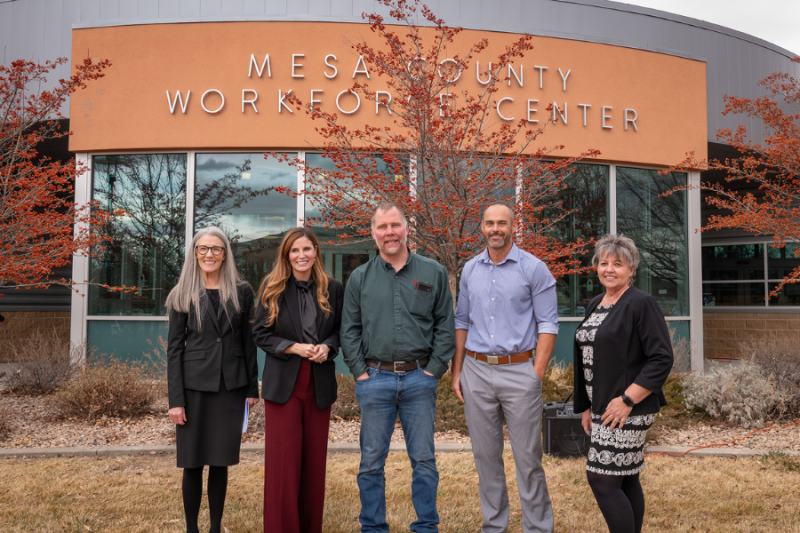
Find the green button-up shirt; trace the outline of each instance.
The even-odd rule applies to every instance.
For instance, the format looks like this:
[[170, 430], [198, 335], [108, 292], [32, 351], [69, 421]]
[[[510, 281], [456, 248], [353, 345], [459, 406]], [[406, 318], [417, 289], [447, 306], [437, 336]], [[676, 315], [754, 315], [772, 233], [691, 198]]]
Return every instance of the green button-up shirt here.
[[408, 263], [398, 272], [379, 255], [355, 270], [350, 277], [346, 287], [340, 337], [344, 360], [356, 378], [367, 371], [366, 358], [383, 362], [411, 361], [430, 356], [426, 370], [439, 378], [448, 370], [448, 361], [454, 356], [455, 344], [453, 303], [446, 270], [441, 264], [411, 252]]

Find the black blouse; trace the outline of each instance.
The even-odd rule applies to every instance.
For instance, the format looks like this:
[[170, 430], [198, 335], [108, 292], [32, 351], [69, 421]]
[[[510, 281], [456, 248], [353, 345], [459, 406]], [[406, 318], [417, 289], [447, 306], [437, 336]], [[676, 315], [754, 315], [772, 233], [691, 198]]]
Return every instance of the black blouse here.
[[[583, 358], [577, 340], [574, 341], [574, 412], [579, 413], [591, 408], [593, 414], [601, 415], [612, 399], [621, 395], [634, 382], [653, 393], [632, 408], [631, 416], [657, 413], [667, 402], [661, 389], [670, 373], [673, 363], [673, 351], [663, 313], [653, 296], [631, 286], [619, 299], [596, 333], [593, 347], [594, 357], [592, 386], [593, 392], [591, 400], [587, 394]], [[583, 323], [590, 317], [603, 298], [602, 294], [595, 297], [588, 305]]]

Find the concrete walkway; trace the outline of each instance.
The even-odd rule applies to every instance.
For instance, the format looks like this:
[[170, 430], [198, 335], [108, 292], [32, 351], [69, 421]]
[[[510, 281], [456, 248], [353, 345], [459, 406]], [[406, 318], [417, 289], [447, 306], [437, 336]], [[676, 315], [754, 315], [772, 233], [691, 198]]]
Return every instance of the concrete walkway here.
[[[30, 448], [0, 449], [0, 458], [23, 457], [68, 457], [160, 454], [176, 454], [176, 447], [171, 444], [161, 446], [118, 446]], [[701, 456], [732, 457], [749, 457], [767, 455], [772, 450], [719, 447], [710, 447], [689, 452], [690, 455]], [[461, 452], [472, 453], [471, 443], [436, 443], [436, 452], [447, 453], [456, 453]], [[328, 453], [360, 453], [359, 443], [328, 443]], [[670, 447], [657, 446], [645, 448], [645, 454], [664, 452], [676, 455], [681, 454], [692, 448], [686, 447]], [[245, 453], [263, 453], [263, 444], [255, 443], [243, 443], [240, 450]], [[391, 443], [390, 452], [400, 452], [405, 453], [406, 448], [404, 443]], [[781, 452], [791, 455], [800, 455], [798, 451], [785, 450]], [[511, 452], [510, 444], [505, 443], [505, 452]]]

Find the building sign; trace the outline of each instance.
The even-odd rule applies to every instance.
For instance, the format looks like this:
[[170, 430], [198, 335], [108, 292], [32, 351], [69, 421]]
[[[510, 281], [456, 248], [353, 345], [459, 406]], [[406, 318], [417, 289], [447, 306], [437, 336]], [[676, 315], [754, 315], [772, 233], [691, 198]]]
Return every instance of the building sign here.
[[[325, 111], [336, 112], [350, 128], [365, 124], [392, 125], [391, 106], [365, 100], [349, 90], [355, 82], [366, 84], [388, 103], [393, 96], [361, 56], [356, 55], [346, 39], [371, 33], [366, 25], [310, 22], [216, 22], [96, 28], [73, 30], [73, 57], [111, 58], [112, 64], [105, 77], [72, 97], [70, 150], [77, 152], [130, 150], [313, 149], [323, 145], [310, 118], [285, 99], [291, 93]], [[592, 148], [602, 151], [602, 160], [661, 165], [677, 163], [691, 149], [704, 157], [707, 143], [705, 63], [627, 48], [554, 38], [533, 37], [534, 49], [508, 68], [495, 99], [494, 118], [499, 122], [525, 120], [533, 126], [544, 124], [551, 114], [557, 118], [541, 138], [544, 146], [565, 145], [558, 155], [571, 156]], [[458, 37], [465, 47], [485, 37], [491, 44], [464, 71], [453, 74], [453, 93], [479, 91], [487, 82], [490, 64], [518, 35], [467, 30]]]

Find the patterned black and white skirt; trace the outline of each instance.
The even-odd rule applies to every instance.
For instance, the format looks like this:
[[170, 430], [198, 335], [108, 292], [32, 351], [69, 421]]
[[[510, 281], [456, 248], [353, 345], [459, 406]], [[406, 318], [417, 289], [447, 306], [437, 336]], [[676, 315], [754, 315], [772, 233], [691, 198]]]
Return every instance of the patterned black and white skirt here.
[[588, 453], [586, 469], [591, 472], [606, 475], [622, 476], [638, 474], [644, 467], [644, 445], [647, 431], [655, 420], [657, 413], [627, 417], [623, 428], [610, 429], [602, 423], [601, 416], [591, 413], [592, 422], [591, 443]]

